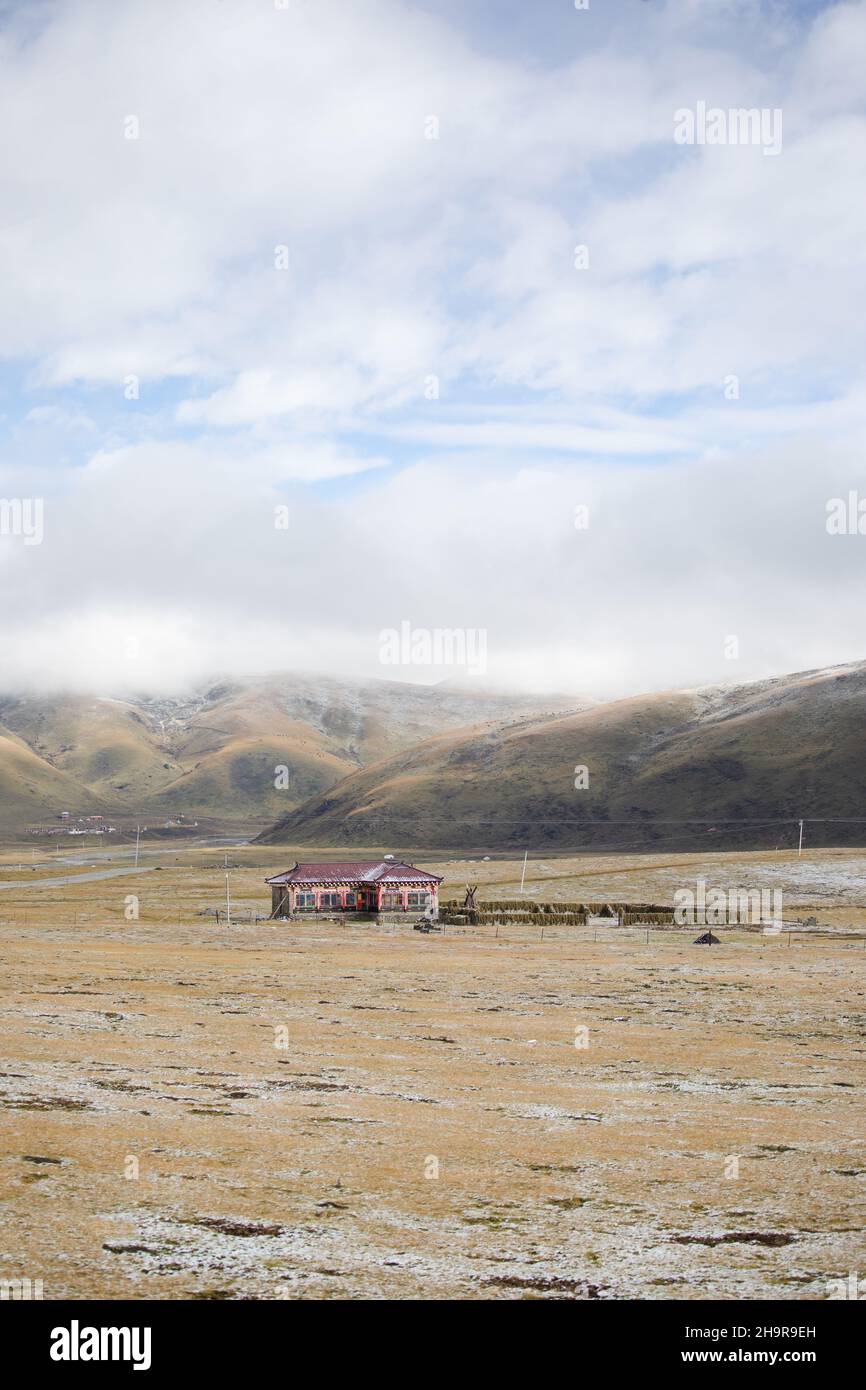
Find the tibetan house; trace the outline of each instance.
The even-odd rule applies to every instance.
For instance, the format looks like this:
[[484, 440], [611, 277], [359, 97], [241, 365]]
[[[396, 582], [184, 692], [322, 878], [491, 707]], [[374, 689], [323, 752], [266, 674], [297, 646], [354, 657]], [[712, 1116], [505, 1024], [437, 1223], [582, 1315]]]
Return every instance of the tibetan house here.
[[438, 889], [441, 878], [387, 856], [375, 860], [298, 862], [289, 870], [265, 880], [272, 889], [272, 918], [286, 918], [315, 913], [335, 914], [339, 913], [383, 920], [407, 913], [438, 916]]

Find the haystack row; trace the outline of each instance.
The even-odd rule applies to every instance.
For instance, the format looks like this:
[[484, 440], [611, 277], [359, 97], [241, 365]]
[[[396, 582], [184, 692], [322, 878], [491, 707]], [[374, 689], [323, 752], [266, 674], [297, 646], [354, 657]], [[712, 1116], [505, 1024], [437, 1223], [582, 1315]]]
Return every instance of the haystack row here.
[[586, 903], [572, 902], [543, 903], [534, 901], [505, 899], [483, 902], [472, 908], [445, 901], [440, 907], [440, 919], [445, 925], [530, 924], [585, 925], [590, 917], [608, 918], [626, 926], [639, 924], [654, 925], [672, 925], [674, 920], [673, 908], [655, 904], [596, 902]]

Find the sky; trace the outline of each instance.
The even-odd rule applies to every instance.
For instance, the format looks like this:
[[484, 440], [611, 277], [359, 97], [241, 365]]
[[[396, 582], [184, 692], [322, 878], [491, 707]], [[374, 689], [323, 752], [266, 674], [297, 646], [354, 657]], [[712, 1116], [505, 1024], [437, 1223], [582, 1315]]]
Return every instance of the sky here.
[[[426, 0], [32, 0], [0, 6], [0, 604], [0, 689], [170, 693], [218, 676], [282, 670], [617, 696], [668, 687], [743, 680], [866, 658], [863, 615], [866, 512], [864, 341], [866, 337], [866, 3], [778, 3], [774, 0]], [[747, 139], [727, 113], [755, 110]], [[711, 136], [699, 112], [721, 113]]]

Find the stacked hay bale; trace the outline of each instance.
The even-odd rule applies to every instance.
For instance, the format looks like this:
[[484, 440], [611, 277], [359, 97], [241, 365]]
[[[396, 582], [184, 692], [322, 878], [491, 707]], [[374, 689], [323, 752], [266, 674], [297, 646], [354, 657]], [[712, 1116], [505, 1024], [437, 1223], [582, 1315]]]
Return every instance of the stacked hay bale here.
[[519, 925], [525, 923], [547, 925], [585, 925], [588, 916], [581, 904], [558, 904], [523, 901], [500, 900], [482, 903], [475, 910], [462, 910], [446, 905], [440, 905], [439, 920], [448, 925]]
[[563, 925], [572, 926], [585, 925], [590, 917], [600, 917], [624, 926], [639, 925], [674, 925], [674, 911], [672, 907], [654, 904], [597, 901], [588, 903], [573, 901], [543, 902], [521, 899], [500, 899], [481, 902], [473, 909], [465, 909], [454, 901], [440, 903], [439, 920], [447, 925]]
[[636, 909], [622, 914], [620, 921], [623, 926], [642, 925], [674, 926], [674, 909], [669, 909], [653, 907], [649, 909]]

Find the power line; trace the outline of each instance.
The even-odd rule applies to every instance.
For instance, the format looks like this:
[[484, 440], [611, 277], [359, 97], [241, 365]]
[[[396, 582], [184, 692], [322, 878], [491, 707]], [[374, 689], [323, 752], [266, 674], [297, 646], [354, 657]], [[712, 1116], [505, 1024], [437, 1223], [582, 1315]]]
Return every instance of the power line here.
[[592, 825], [619, 826], [631, 826], [650, 829], [658, 825], [704, 825], [708, 826], [727, 825], [743, 826], [788, 825], [831, 823], [866, 823], [866, 817], [784, 817], [760, 819], [754, 818], [651, 818], [640, 820], [615, 820], [604, 818], [592, 818], [575, 820], [555, 819], [539, 819], [529, 813], [523, 819], [511, 821], [499, 820], [482, 820], [471, 816], [455, 820], [455, 825], [472, 824], [495, 826], [514, 826], [525, 827], [528, 820], [533, 825], [571, 825], [577, 828]]

